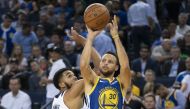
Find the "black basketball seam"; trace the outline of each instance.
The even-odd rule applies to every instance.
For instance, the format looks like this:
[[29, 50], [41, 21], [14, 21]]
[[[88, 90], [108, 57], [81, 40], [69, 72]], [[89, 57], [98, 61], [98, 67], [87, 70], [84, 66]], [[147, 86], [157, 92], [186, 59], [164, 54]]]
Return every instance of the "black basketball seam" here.
[[[84, 12], [84, 17], [90, 12], [92, 12], [90, 11], [88, 12]], [[99, 6], [94, 5], [94, 9], [99, 8]], [[91, 6], [91, 8], [92, 8], [92, 7]]]
[[[109, 14], [109, 11], [107, 9], [106, 11], [98, 16], [96, 17], [98, 17], [103, 14], [104, 14], [107, 10]], [[102, 27], [101, 25], [99, 28], [95, 28], [95, 30], [101, 29]], [[94, 19], [91, 20], [87, 22], [84, 23], [87, 23], [91, 21], [96, 20]], [[108, 19], [108, 21], [107, 24], [109, 21]], [[110, 16], [109, 17], [110, 19]]]
[[[98, 16], [96, 17], [98, 17], [102, 15], [107, 12], [107, 10]], [[84, 22], [87, 23], [91, 21], [95, 20], [97, 19], [91, 19], [93, 20], [89, 20], [88, 22]]]

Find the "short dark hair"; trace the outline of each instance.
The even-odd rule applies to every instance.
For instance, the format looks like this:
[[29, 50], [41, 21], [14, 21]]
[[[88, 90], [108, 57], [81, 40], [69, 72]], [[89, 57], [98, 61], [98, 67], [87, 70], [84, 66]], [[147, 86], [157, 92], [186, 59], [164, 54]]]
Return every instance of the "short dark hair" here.
[[144, 49], [148, 49], [146, 50], [150, 51], [150, 47], [147, 45], [143, 43], [140, 45], [140, 50]]
[[68, 70], [69, 70], [73, 71], [71, 69], [67, 68], [63, 68], [59, 70], [58, 70], [55, 74], [53, 78], [53, 82], [56, 88], [59, 89], [60, 89], [59, 84], [61, 78], [63, 73]]
[[163, 86], [164, 85], [160, 83], [156, 83], [154, 86], [153, 91], [154, 94], [156, 94], [156, 92], [159, 88]]
[[146, 93], [148, 94], [145, 94], [143, 98], [145, 99], [147, 97], [152, 97], [155, 102], [156, 100], [155, 95], [151, 93]]
[[32, 28], [30, 27], [32, 26], [30, 22], [24, 22], [22, 25], [22, 29], [28, 28]]
[[18, 83], [21, 84], [21, 82], [20, 78], [16, 75], [12, 77], [11, 77], [9, 81], [14, 80], [18, 80]]
[[104, 54], [109, 54], [114, 56], [116, 59], [116, 64], [119, 65], [119, 60], [117, 54], [113, 52], [109, 51]]

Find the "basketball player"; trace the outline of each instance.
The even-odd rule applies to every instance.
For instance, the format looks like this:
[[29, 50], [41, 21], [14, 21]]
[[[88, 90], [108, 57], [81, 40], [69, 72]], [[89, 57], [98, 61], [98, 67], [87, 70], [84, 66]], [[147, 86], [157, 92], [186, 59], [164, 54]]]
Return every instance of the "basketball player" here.
[[[83, 80], [77, 80], [76, 76], [74, 76], [74, 74], [70, 69], [64, 68], [56, 72], [56, 73], [53, 79], [53, 82], [56, 88], [58, 88], [60, 91], [60, 93], [54, 97], [53, 106], [52, 104], [52, 109], [87, 109], [87, 103], [85, 102], [84, 89], [84, 84]], [[71, 38], [78, 43], [82, 45], [84, 45], [86, 40], [81, 36], [72, 28], [71, 29]], [[98, 67], [99, 61], [100, 61], [100, 57], [98, 53], [96, 52], [94, 48], [93, 47], [93, 51], [92, 58], [95, 68]]]
[[[85, 89], [85, 93], [87, 94], [88, 98], [88, 102], [90, 106], [90, 109], [122, 109], [123, 101], [123, 97], [124, 97], [131, 80], [131, 75], [129, 65], [128, 57], [122, 45], [118, 35], [118, 28], [116, 16], [114, 16], [114, 20], [111, 21], [113, 22], [109, 24], [111, 34], [116, 46], [118, 58], [117, 57], [114, 53], [110, 53], [110, 52], [104, 54], [100, 62], [99, 67], [101, 73], [99, 78], [89, 65], [90, 63], [91, 56], [92, 50], [92, 44], [94, 39], [100, 31], [93, 31], [87, 27], [88, 33], [88, 35], [86, 43], [81, 56], [80, 65], [81, 73], [84, 79]], [[116, 79], [114, 76], [114, 74], [119, 68], [120, 65], [120, 73]]]
[[83, 80], [77, 80], [77, 78], [71, 70], [66, 68], [63, 68], [56, 72], [56, 73], [53, 79], [53, 82], [56, 88], [60, 90], [60, 93], [54, 97], [53, 103], [52, 105], [52, 109], [85, 109], [85, 107], [83, 108], [81, 107], [85, 106], [84, 97], [84, 85]]

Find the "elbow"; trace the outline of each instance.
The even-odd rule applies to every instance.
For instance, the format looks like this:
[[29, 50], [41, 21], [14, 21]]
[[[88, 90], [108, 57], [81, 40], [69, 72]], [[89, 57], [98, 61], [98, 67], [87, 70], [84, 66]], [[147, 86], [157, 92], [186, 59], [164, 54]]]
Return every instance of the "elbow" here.
[[81, 60], [80, 63], [80, 69], [84, 69], [88, 67], [88, 65], [85, 61]]

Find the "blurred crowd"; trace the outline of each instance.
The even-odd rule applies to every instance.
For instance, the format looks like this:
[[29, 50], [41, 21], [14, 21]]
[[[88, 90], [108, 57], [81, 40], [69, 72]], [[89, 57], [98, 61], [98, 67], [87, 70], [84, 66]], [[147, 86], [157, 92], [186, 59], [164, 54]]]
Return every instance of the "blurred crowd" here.
[[[25, 91], [21, 93], [23, 99], [28, 100], [28, 106], [23, 109], [30, 109], [33, 102], [28, 95], [22, 95], [26, 92], [37, 92], [46, 93], [46, 102], [56, 95], [51, 82], [54, 74], [51, 73], [60, 67], [65, 67], [72, 68], [77, 76], [81, 79], [79, 66], [80, 56], [83, 46], [81, 43], [73, 41], [70, 37], [70, 28], [74, 27], [77, 32], [85, 38], [87, 37], [87, 33], [83, 19], [83, 14], [86, 7], [91, 3], [98, 2], [105, 4], [110, 11], [111, 16], [117, 15], [119, 26], [119, 35], [123, 45], [128, 54], [130, 61], [132, 76], [133, 74], [132, 84], [127, 93], [124, 109], [163, 109], [163, 103], [165, 108], [166, 109], [190, 109], [190, 16], [190, 0], [0, 0], [0, 17], [1, 15], [0, 26], [0, 90], [5, 91], [11, 89], [12, 92], [19, 91]], [[106, 27], [96, 38], [93, 44], [94, 48], [102, 55], [109, 51], [115, 52], [115, 47], [109, 33], [109, 28]], [[5, 104], [13, 99], [12, 96], [4, 96], [3, 92], [1, 104]], [[19, 102], [11, 105], [19, 105], [23, 102]]]

